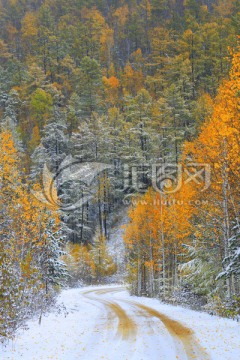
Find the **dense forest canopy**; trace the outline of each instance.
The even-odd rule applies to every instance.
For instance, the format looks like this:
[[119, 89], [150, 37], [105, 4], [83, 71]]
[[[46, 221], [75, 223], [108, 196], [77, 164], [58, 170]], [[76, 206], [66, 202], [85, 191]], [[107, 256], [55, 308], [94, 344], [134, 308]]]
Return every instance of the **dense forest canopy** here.
[[[239, 305], [239, 115], [239, 48], [240, 0], [47, 0], [0, 0], [0, 86], [1, 152], [0, 173], [1, 181], [0, 206], [1, 217], [0, 234], [0, 299], [3, 304], [0, 311], [0, 336], [10, 336], [34, 309], [42, 313], [51, 301], [66, 271], [67, 264], [73, 281], [80, 277], [88, 282], [99, 281], [117, 271], [113, 258], [108, 254], [106, 244], [114, 218], [118, 212], [136, 191], [143, 193], [130, 207], [125, 235], [128, 280], [132, 285], [132, 292], [139, 295], [156, 295], [169, 300], [178, 287], [203, 297], [205, 302], [213, 305], [218, 313], [228, 315], [221, 306], [226, 300], [235, 315]], [[160, 193], [152, 190], [151, 171], [153, 164], [173, 163], [179, 166], [187, 166], [189, 159], [194, 163], [207, 164], [211, 167], [211, 186], [203, 193], [195, 183], [186, 181], [177, 194]], [[109, 164], [88, 184], [75, 177], [63, 182], [60, 177], [52, 190], [52, 181], [63, 167], [70, 169], [87, 162]], [[137, 189], [133, 185], [133, 167], [138, 167], [139, 185]], [[32, 194], [41, 192], [43, 187], [48, 204], [40, 201]], [[78, 203], [82, 198], [82, 206], [70, 206]], [[43, 298], [39, 309], [36, 305]]]

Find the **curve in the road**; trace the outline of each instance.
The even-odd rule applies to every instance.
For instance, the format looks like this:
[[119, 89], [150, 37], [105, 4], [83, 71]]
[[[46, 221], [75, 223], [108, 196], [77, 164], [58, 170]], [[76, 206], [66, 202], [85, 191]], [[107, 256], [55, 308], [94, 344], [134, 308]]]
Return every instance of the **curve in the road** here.
[[171, 335], [175, 337], [181, 341], [184, 347], [188, 359], [211, 360], [209, 356], [203, 348], [198, 343], [194, 335], [193, 330], [189, 328], [177, 321], [172, 319], [152, 308], [134, 301], [129, 301], [123, 300], [126, 302], [133, 306], [134, 306], [144, 311], [143, 316], [151, 317], [155, 317], [159, 319], [165, 326]]
[[132, 338], [134, 338], [136, 335], [137, 330], [137, 326], [135, 322], [129, 317], [125, 311], [120, 305], [115, 302], [106, 300], [107, 299], [102, 299], [91, 296], [91, 294], [93, 294], [102, 295], [110, 292], [118, 292], [123, 290], [122, 288], [111, 289], [103, 289], [91, 290], [83, 293], [86, 298], [97, 301], [96, 300], [104, 305], [108, 310], [112, 311], [117, 318], [118, 320], [118, 324], [117, 335], [121, 337], [125, 340]]
[[170, 318], [164, 314], [160, 313], [155, 309], [137, 302], [135, 301], [131, 301], [120, 298], [118, 299], [114, 298], [114, 301], [107, 300], [100, 297], [96, 297], [96, 295], [100, 295], [100, 296], [111, 293], [116, 293], [125, 290], [122, 286], [117, 288], [106, 288], [90, 290], [83, 293], [87, 298], [102, 303], [106, 308], [114, 313], [118, 320], [118, 325], [117, 334], [121, 336], [125, 340], [133, 339], [136, 335], [137, 331], [137, 325], [120, 305], [116, 301], [125, 303], [137, 309], [137, 315], [143, 316], [147, 318], [157, 318], [163, 323], [172, 337], [180, 341], [183, 345], [188, 359], [210, 360], [209, 356], [206, 352], [200, 345], [194, 335], [194, 331], [177, 321]]

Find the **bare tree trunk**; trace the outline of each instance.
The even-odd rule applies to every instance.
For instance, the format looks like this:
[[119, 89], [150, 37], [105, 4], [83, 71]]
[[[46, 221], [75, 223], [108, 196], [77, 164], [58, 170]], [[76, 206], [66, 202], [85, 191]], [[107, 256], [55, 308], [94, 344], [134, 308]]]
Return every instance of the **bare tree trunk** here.
[[137, 273], [138, 271], [137, 276], [137, 295], [140, 296], [141, 294], [141, 262], [140, 251], [138, 247], [138, 268]]
[[[161, 253], [162, 257], [162, 275], [160, 272], [161, 281], [162, 279], [163, 291], [163, 297], [165, 297], [165, 283], [166, 279], [165, 268], [165, 243], [164, 230], [163, 219], [163, 215], [162, 210], [163, 212], [162, 205], [162, 196], [160, 199], [160, 206], [161, 224], [161, 237], [162, 249]], [[160, 287], [159, 285], [159, 289], [160, 291]]]
[[150, 278], [149, 282], [150, 282], [149, 286], [150, 290], [150, 296], [153, 296], [155, 293], [154, 275], [153, 260], [153, 254], [152, 241], [150, 237], [150, 246], [149, 250], [150, 264], [151, 262], [150, 269]]
[[[228, 181], [227, 164], [225, 159], [227, 159], [227, 148], [226, 139], [224, 139], [223, 158], [224, 160], [222, 170], [222, 183], [223, 205], [223, 232], [224, 254], [225, 258], [229, 256], [229, 248], [230, 228], [229, 214], [228, 203]], [[227, 294], [231, 299], [232, 293], [232, 280], [230, 276], [226, 281], [227, 289]]]

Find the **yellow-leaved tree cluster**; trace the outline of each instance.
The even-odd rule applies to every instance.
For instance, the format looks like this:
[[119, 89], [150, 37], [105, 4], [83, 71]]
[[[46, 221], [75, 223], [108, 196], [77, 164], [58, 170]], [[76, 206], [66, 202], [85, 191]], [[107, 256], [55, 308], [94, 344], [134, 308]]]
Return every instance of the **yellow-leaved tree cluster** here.
[[137, 205], [132, 207], [129, 211], [128, 215], [130, 220], [126, 226], [124, 238], [127, 246], [129, 279], [133, 286], [133, 292], [139, 295], [148, 295], [152, 296], [155, 294], [166, 296], [171, 288], [177, 285], [178, 281], [178, 265], [183, 253], [182, 246], [190, 236], [193, 228], [191, 221], [197, 210], [192, 201], [195, 195], [195, 191], [189, 183], [181, 187], [181, 191], [167, 195], [156, 192], [150, 188], [145, 194], [134, 201]]
[[9, 130], [5, 130], [0, 133], [0, 210], [0, 299], [1, 303], [0, 314], [0, 337], [10, 337], [18, 327], [22, 325], [31, 313], [37, 311], [40, 315], [53, 300], [56, 288], [65, 271], [64, 264], [60, 262], [61, 250], [61, 236], [59, 226], [59, 216], [57, 211], [53, 212], [35, 198], [29, 190], [22, 168], [22, 162], [20, 158], [20, 152], [16, 150], [13, 137]]
[[190, 286], [194, 293], [207, 296], [209, 302], [213, 301], [220, 302], [227, 298], [232, 300], [238, 297], [240, 289], [240, 252], [239, 225], [240, 153], [240, 51], [233, 54], [232, 66], [230, 72], [229, 79], [225, 80], [219, 88], [217, 96], [213, 101], [213, 108], [211, 114], [205, 120], [196, 139], [184, 143], [181, 160], [183, 166], [192, 163], [210, 166], [211, 170], [211, 183], [207, 190], [203, 191], [196, 181], [187, 182], [175, 193], [157, 193], [151, 189], [144, 195], [137, 199], [128, 214], [130, 220], [125, 230], [125, 241], [128, 253], [128, 263], [129, 277], [133, 285], [132, 289], [134, 293], [152, 295], [157, 293], [162, 297], [172, 293], [177, 286]]
[[117, 267], [112, 256], [109, 253], [107, 246], [107, 242], [106, 238], [98, 228], [94, 238], [93, 244], [85, 244], [73, 243], [69, 242], [66, 246], [66, 253], [63, 258], [68, 268], [68, 272], [70, 277], [69, 282], [70, 285], [75, 286], [85, 283], [91, 284], [102, 283], [109, 277], [115, 273], [117, 269]]

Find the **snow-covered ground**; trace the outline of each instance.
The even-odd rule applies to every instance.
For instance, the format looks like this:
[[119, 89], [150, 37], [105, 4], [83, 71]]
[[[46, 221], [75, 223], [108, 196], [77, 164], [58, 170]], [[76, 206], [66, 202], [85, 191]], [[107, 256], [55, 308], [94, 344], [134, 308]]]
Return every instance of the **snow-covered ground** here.
[[123, 238], [123, 234], [124, 230], [123, 227], [127, 222], [128, 220], [126, 214], [126, 210], [124, 209], [123, 211], [119, 213], [119, 217], [117, 223], [111, 229], [108, 240], [107, 245], [108, 252], [112, 257], [117, 266], [117, 272], [109, 279], [108, 280], [108, 284], [109, 282], [114, 283], [121, 283], [125, 281], [126, 275], [125, 252], [125, 247]]
[[240, 324], [230, 320], [220, 318], [178, 307], [163, 304], [157, 300], [144, 298], [130, 297], [127, 291], [120, 285], [111, 286], [91, 287], [66, 290], [59, 296], [59, 303], [64, 303], [69, 315], [52, 313], [42, 319], [43, 324], [39, 325], [37, 320], [28, 323], [29, 329], [19, 333], [14, 341], [8, 344], [6, 348], [0, 348], [0, 359], [29, 360], [51, 359], [58, 360], [98, 360], [102, 359], [121, 360], [143, 360], [147, 359], [156, 360], [190, 359], [235, 360], [240, 359]]

